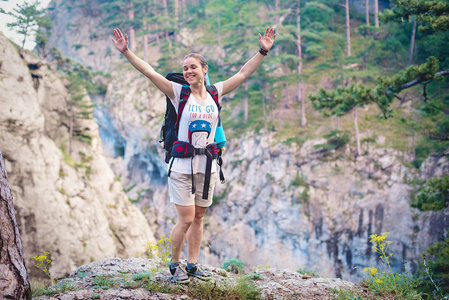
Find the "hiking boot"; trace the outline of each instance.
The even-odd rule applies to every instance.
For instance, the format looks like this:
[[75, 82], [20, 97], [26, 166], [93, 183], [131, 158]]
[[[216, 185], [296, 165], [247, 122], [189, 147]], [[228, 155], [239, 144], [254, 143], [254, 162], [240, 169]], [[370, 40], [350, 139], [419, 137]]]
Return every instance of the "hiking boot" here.
[[172, 275], [171, 280], [177, 283], [185, 284], [190, 282], [190, 280], [187, 274], [184, 266], [180, 263], [178, 265], [173, 268], [170, 266], [169, 268], [170, 272]]
[[205, 271], [199, 264], [195, 264], [195, 266], [194, 267], [190, 269], [187, 267], [186, 266], [187, 275], [190, 276], [195, 277], [201, 280], [205, 281], [209, 281], [211, 278], [211, 274]]

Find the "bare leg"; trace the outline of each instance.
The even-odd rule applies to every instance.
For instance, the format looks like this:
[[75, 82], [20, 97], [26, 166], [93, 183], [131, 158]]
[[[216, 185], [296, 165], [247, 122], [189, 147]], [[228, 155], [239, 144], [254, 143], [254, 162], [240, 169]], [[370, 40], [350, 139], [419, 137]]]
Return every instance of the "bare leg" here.
[[177, 212], [178, 218], [176, 225], [173, 227], [171, 235], [172, 243], [172, 247], [171, 251], [172, 255], [172, 263], [181, 262], [181, 255], [186, 239], [187, 233], [192, 224], [195, 217], [195, 206], [182, 206], [175, 204]]
[[203, 217], [208, 207], [195, 206], [194, 218], [192, 223], [187, 232], [188, 256], [188, 263], [197, 263], [198, 256], [200, 251], [203, 233]]

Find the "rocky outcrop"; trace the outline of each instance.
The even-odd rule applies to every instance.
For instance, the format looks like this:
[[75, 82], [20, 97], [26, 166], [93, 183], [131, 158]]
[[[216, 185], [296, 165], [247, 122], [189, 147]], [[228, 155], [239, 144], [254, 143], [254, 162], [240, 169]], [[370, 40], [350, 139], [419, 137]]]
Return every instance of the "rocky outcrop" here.
[[91, 144], [72, 137], [70, 154], [68, 151], [69, 134], [67, 118], [68, 114], [67, 103], [70, 98], [61, 75], [54, 71], [29, 54], [22, 53], [22, 58], [4, 35], [0, 33], [0, 107], [0, 146], [3, 153], [16, 211], [16, 215], [29, 272], [33, 275], [42, 275], [41, 271], [34, 268], [33, 256], [41, 255], [43, 251], [49, 251], [52, 262], [50, 272], [54, 278], [70, 273], [78, 266], [91, 261], [112, 257], [135, 257], [145, 248], [146, 242], [154, 240], [154, 236], [143, 215], [129, 200], [116, 176], [103, 155], [103, 150], [97, 124], [92, 120], [75, 120], [75, 126], [84, 130], [91, 138]]
[[[206, 264], [203, 268], [213, 275], [210, 283], [192, 279], [191, 287], [186, 286], [180, 287], [170, 283], [171, 277], [168, 270], [157, 269], [157, 264], [154, 260], [132, 259], [109, 259], [82, 266], [76, 270], [67, 278], [61, 281], [56, 287], [60, 289], [64, 286], [70, 286], [71, 291], [65, 291], [53, 296], [42, 296], [34, 299], [47, 300], [63, 299], [67, 300], [78, 299], [201, 299], [205, 297], [195, 297], [189, 289], [201, 289], [200, 285], [213, 285], [213, 289], [226, 291], [226, 287], [233, 286], [240, 276]], [[332, 290], [358, 290], [362, 293], [362, 288], [357, 286], [353, 283], [333, 278], [320, 278], [301, 274], [285, 269], [263, 268], [254, 271], [252, 279], [260, 293], [261, 299], [332, 299]], [[152, 281], [161, 286], [165, 286], [165, 290], [177, 291], [171, 294], [151, 291], [151, 285], [147, 285], [147, 281]], [[148, 271], [156, 267], [154, 274]], [[212, 294], [208, 293], [204, 295], [209, 298]]]

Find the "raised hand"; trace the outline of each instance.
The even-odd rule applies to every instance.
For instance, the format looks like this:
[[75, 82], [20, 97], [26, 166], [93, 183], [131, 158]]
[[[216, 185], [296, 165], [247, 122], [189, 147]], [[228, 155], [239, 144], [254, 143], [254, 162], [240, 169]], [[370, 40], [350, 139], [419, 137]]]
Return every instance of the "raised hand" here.
[[259, 34], [259, 41], [262, 49], [269, 51], [273, 45], [276, 34], [274, 34], [274, 28], [267, 28], [263, 38], [262, 37], [260, 33]]
[[112, 37], [111, 39], [114, 43], [117, 49], [122, 53], [128, 49], [128, 39], [127, 35], [123, 36], [123, 35], [118, 27], [117, 29], [114, 29], [114, 33], [115, 41]]

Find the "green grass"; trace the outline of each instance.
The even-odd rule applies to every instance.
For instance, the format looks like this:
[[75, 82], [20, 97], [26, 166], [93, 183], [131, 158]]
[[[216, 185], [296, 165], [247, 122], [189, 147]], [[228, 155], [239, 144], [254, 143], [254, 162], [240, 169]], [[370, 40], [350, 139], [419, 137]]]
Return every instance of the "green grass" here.
[[31, 282], [31, 293], [33, 298], [38, 297], [44, 295], [50, 296], [63, 293], [67, 291], [71, 291], [76, 290], [76, 289], [73, 283], [66, 281], [59, 282], [58, 284], [54, 285], [52, 285], [51, 281], [33, 280]]
[[354, 289], [355, 290], [347, 289], [341, 289], [331, 288], [330, 291], [333, 295], [333, 300], [361, 300], [370, 299], [359, 295], [361, 293], [360, 292]]
[[107, 289], [117, 287], [120, 285], [120, 281], [119, 279], [111, 278], [107, 276], [103, 275], [102, 275], [94, 278], [93, 280], [95, 284], [95, 285], [93, 288]]
[[188, 294], [191, 298], [196, 299], [212, 299], [216, 300], [239, 299], [262, 299], [261, 296], [260, 291], [255, 283], [250, 280], [243, 277], [238, 277], [235, 281], [231, 280], [228, 280], [224, 282], [198, 282], [192, 283], [188, 285]]
[[402, 274], [386, 272], [387, 273], [382, 273], [377, 276], [376, 275], [376, 279], [372, 278], [372, 277], [364, 281], [364, 282], [370, 289], [376, 295], [382, 296], [393, 295], [398, 299], [410, 300], [414, 299], [418, 300], [423, 298], [417, 290], [413, 278], [405, 274]]
[[[134, 274], [125, 274], [120, 278], [113, 278], [106, 276], [99, 276], [93, 279], [95, 284], [92, 288], [95, 289], [99, 288], [105, 290], [110, 288], [119, 287], [132, 289], [139, 288], [143, 288], [151, 292], [157, 292], [169, 294], [186, 294], [193, 299], [215, 299], [219, 300], [232, 299], [261, 299], [260, 295], [260, 291], [253, 280], [264, 280], [259, 273], [243, 276], [239, 276], [235, 279], [227, 278], [224, 280], [217, 279], [206, 282], [200, 281], [194, 281], [187, 285], [182, 285], [174, 284], [168, 281], [163, 282], [152, 280], [152, 275], [148, 272], [143, 272]], [[37, 295], [49, 294], [44, 288], [40, 288], [39, 293], [35, 292], [32, 296]], [[100, 298], [91, 298], [95, 300]]]
[[319, 276], [316, 272], [316, 270], [310, 270], [300, 269], [296, 271], [298, 273], [302, 275], [306, 275], [310, 276], [319, 277]]
[[253, 274], [248, 274], [243, 277], [244, 279], [253, 280], [262, 280], [266, 279], [261, 275], [263, 274], [257, 273], [251, 273]]

